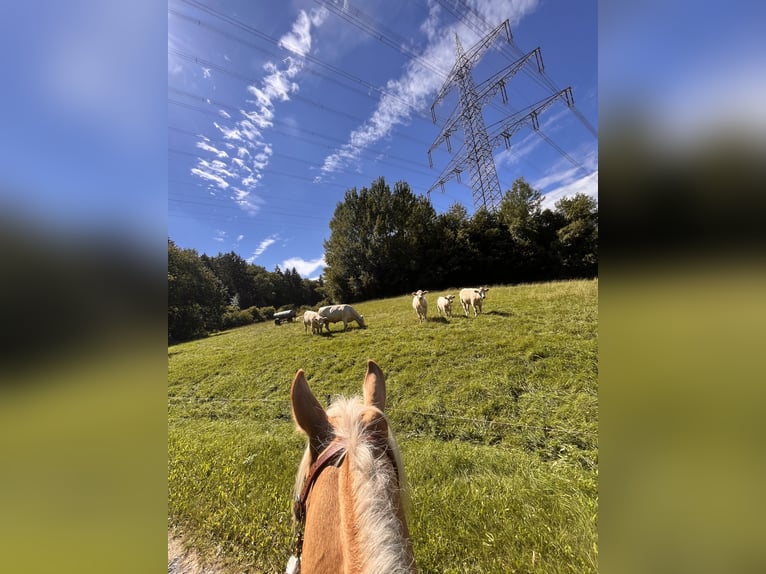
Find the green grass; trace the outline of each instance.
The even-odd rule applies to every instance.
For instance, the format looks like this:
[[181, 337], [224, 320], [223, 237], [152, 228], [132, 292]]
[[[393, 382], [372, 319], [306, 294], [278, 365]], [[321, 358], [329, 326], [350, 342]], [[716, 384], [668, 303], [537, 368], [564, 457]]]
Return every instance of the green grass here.
[[304, 334], [302, 321], [277, 327], [272, 322], [251, 325], [168, 348], [169, 521], [203, 552], [215, 552], [250, 572], [281, 572], [292, 549], [291, 489], [304, 444], [290, 417], [289, 388], [296, 371], [302, 367], [316, 396], [360, 394], [367, 358], [377, 361], [387, 378], [387, 411], [401, 448], [412, 494], [410, 529], [420, 572], [596, 572], [597, 564], [598, 405], [597, 400], [597, 280], [491, 287], [479, 318], [465, 318], [456, 300], [452, 320], [436, 318], [436, 292], [429, 294], [429, 321], [419, 325], [409, 295], [353, 305], [367, 320], [367, 330], [335, 323], [332, 334], [319, 337]]

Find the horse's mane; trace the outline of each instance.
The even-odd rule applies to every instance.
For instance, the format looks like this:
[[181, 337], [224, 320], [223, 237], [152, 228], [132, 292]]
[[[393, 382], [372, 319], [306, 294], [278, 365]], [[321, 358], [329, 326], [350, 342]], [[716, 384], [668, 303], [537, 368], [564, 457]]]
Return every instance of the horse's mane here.
[[[401, 454], [395, 438], [388, 425], [387, 446], [396, 463], [395, 471], [386, 461], [387, 455], [376, 456], [373, 449], [370, 431], [362, 421], [363, 414], [373, 408], [381, 418], [385, 416], [378, 408], [364, 405], [360, 397], [347, 398], [336, 398], [326, 412], [333, 427], [335, 437], [344, 440], [347, 446], [347, 456], [355, 493], [354, 512], [357, 519], [360, 541], [370, 558], [370, 563], [365, 565], [364, 572], [376, 573], [385, 572], [410, 572], [409, 568], [403, 570], [401, 565], [409, 566], [406, 547], [402, 542], [402, 525], [387, 495], [397, 488], [405, 515], [409, 514], [409, 497]], [[311, 462], [310, 450], [308, 444], [296, 476], [295, 497], [301, 493]]]

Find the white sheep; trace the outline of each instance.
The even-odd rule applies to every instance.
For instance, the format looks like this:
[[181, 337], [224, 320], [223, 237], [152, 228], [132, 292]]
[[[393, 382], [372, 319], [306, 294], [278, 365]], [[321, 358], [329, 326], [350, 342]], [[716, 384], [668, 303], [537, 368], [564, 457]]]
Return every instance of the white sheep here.
[[469, 307], [472, 307], [474, 312], [474, 317], [475, 317], [482, 312], [482, 307], [483, 301], [489, 288], [485, 287], [479, 288], [470, 288], [462, 289], [459, 294], [461, 304], [462, 304], [466, 317], [469, 316]]
[[321, 334], [322, 327], [325, 323], [325, 319], [318, 314], [318, 313], [314, 311], [309, 310], [304, 313], [303, 319], [304, 325], [304, 334], [308, 331], [309, 325], [311, 328], [311, 334]]
[[425, 296], [429, 291], [418, 290], [418, 291], [412, 293], [413, 299], [412, 306], [416, 313], [420, 322], [427, 321], [427, 302]]
[[359, 314], [350, 304], [340, 304], [338, 305], [331, 305], [320, 307], [318, 311], [319, 316], [324, 320], [324, 325], [328, 334], [330, 331], [329, 323], [343, 322], [345, 331], [347, 330], [349, 321], [355, 321], [361, 329], [366, 327], [364, 316]]
[[445, 315], [443, 316], [452, 318], [452, 309], [451, 305], [455, 297], [454, 295], [449, 295], [445, 296], [440, 296], [437, 300], [437, 309], [440, 316]]

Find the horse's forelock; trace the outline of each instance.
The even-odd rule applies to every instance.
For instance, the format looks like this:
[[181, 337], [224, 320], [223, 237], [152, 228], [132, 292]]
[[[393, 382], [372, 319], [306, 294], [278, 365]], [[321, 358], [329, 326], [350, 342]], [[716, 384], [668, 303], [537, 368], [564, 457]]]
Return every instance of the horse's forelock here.
[[[349, 449], [363, 448], [370, 449], [365, 426], [363, 422], [363, 415], [369, 410], [374, 410], [381, 416], [385, 418], [385, 414], [377, 408], [364, 405], [360, 396], [349, 398], [342, 397], [334, 399], [331, 405], [327, 410], [327, 415], [333, 429], [334, 438], [340, 438], [347, 441]], [[402, 496], [402, 502], [407, 513], [409, 512], [409, 499], [407, 493], [403, 462], [399, 448], [395, 438], [388, 425], [387, 447], [393, 456], [396, 464], [396, 470]], [[297, 472], [294, 490], [294, 499], [300, 495], [310, 467], [312, 462], [310, 449], [308, 443]]]
[[[380, 498], [380, 488], [395, 489], [399, 495], [405, 518], [409, 513], [409, 500], [401, 455], [396, 440], [388, 425], [387, 447], [395, 462], [395, 469], [385, 465], [386, 456], [381, 456], [378, 450], [380, 443], [371, 436], [371, 429], [363, 421], [371, 408], [377, 415], [385, 417], [382, 411], [374, 407], [365, 405], [360, 397], [335, 399], [326, 412], [333, 431], [334, 437], [346, 441], [348, 455], [343, 464], [348, 464], [357, 495], [353, 501], [358, 523], [360, 542], [367, 550], [362, 558], [362, 573], [388, 572], [395, 573], [412, 571], [411, 549], [402, 537], [401, 525], [397, 516], [391, 513], [391, 505]], [[296, 478], [296, 497], [301, 491], [312, 461], [311, 451], [308, 444]]]

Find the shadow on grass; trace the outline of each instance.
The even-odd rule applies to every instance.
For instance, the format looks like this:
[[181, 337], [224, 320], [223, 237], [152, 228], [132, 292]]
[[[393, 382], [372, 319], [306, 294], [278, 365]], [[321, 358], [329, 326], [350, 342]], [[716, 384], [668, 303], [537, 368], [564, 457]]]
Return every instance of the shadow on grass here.
[[445, 324], [449, 324], [450, 321], [446, 318], [441, 316], [436, 316], [438, 317], [432, 317], [427, 319], [428, 322], [438, 323]]
[[337, 334], [341, 334], [357, 330], [364, 330], [367, 328], [349, 326], [347, 330], [341, 328], [336, 330], [327, 331], [323, 329], [321, 334], [324, 336], [332, 336]]
[[495, 315], [505, 317], [509, 317], [513, 315], [509, 312], [504, 311], [492, 310], [484, 314], [491, 315]]

